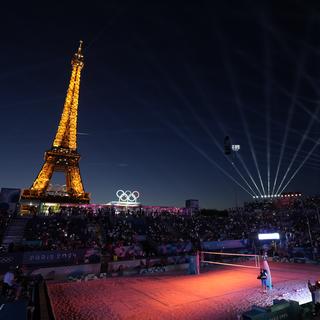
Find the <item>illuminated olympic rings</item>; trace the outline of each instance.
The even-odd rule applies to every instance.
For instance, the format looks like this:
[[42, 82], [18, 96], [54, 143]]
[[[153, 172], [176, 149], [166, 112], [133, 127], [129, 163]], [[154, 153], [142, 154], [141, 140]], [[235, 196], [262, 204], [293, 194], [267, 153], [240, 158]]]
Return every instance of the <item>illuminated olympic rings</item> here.
[[140, 195], [138, 191], [135, 191], [131, 192], [130, 190], [122, 191], [124, 190], [119, 190], [116, 192], [116, 196], [118, 197], [119, 202], [124, 202], [129, 203], [127, 202], [133, 203], [137, 202], [137, 198], [138, 199]]

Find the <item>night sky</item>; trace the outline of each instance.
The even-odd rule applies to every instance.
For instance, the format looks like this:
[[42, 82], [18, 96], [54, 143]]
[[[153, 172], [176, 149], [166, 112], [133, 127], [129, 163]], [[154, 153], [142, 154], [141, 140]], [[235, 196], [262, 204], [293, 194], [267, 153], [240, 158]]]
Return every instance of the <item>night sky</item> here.
[[[320, 176], [319, 151], [315, 144], [320, 136], [319, 120], [320, 48], [320, 6], [308, 1], [108, 1], [64, 4], [56, 2], [19, 5], [1, 5], [0, 110], [1, 125], [0, 186], [29, 188], [42, 166], [44, 152], [50, 148], [60, 119], [71, 70], [70, 61], [81, 38], [84, 42], [85, 67], [82, 72], [78, 125], [78, 150], [81, 155], [80, 168], [86, 191], [91, 192], [93, 203], [105, 203], [115, 199], [116, 189], [139, 190], [142, 204], [183, 206], [187, 198], [199, 199], [201, 207], [226, 208], [250, 199], [249, 195], [229, 177], [232, 177], [248, 188], [221, 151], [226, 134], [241, 148], [234, 162], [247, 181], [252, 184], [240, 161], [245, 163], [257, 184], [261, 187], [252, 155], [253, 149], [261, 174], [261, 179], [266, 189], [268, 182], [268, 148], [270, 152], [270, 182], [272, 187], [285, 135], [285, 128], [289, 123], [278, 179], [279, 183], [292, 159], [294, 160], [286, 182], [312, 150], [310, 156], [285, 191], [300, 191], [306, 194], [318, 193]], [[54, 175], [54, 183], [63, 183], [62, 175]]]

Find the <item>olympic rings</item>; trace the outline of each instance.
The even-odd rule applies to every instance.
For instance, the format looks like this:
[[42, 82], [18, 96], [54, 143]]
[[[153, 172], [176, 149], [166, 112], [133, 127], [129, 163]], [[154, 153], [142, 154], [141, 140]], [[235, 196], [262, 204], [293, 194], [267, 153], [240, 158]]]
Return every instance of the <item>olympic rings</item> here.
[[118, 197], [119, 202], [135, 203], [140, 196], [139, 192], [137, 191], [135, 191], [131, 192], [130, 190], [122, 191], [124, 190], [119, 190], [116, 192], [116, 196]]

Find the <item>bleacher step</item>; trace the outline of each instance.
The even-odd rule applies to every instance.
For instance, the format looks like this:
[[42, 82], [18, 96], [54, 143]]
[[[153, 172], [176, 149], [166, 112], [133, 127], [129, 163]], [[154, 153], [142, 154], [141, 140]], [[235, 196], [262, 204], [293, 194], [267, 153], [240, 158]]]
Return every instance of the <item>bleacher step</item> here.
[[12, 243], [16, 244], [21, 242], [23, 238], [25, 227], [27, 223], [30, 218], [26, 217], [15, 217], [10, 223], [3, 237], [2, 244], [3, 246], [8, 247], [9, 244]]

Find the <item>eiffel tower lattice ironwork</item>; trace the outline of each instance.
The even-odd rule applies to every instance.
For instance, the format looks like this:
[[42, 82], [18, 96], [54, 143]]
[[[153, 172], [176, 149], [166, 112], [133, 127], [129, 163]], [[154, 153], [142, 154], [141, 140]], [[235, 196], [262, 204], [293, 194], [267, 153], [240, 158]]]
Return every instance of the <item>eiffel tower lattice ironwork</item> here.
[[[89, 203], [90, 199], [90, 195], [84, 191], [83, 183], [81, 178], [79, 164], [80, 156], [77, 150], [77, 124], [78, 104], [80, 83], [81, 71], [84, 65], [84, 61], [82, 51], [82, 41], [80, 41], [80, 45], [71, 62], [72, 68], [71, 78], [69, 84], [63, 110], [57, 131], [51, 149], [45, 152], [44, 163], [37, 177], [30, 188], [23, 190], [22, 199], [37, 200], [45, 202], [83, 203]], [[66, 192], [62, 194], [52, 194], [48, 192], [49, 183], [54, 172], [64, 172], [66, 180]]]

